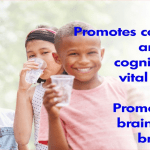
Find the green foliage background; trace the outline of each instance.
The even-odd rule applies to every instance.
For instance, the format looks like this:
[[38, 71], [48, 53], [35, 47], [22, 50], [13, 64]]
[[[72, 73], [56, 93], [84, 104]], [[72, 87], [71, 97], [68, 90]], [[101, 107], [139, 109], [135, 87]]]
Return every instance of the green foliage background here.
[[[140, 59], [147, 59], [149, 55], [149, 52], [139, 52], [138, 47], [142, 44], [149, 45], [150, 36], [142, 37], [139, 32], [144, 29], [150, 30], [150, 23], [149, 18], [150, 10], [149, 8], [150, 2], [146, 1], [19, 1], [0, 1], [0, 94], [1, 98], [0, 103], [0, 107], [14, 109], [15, 111], [15, 107], [16, 95], [18, 86], [19, 78], [19, 73], [22, 68], [24, 62], [26, 62], [26, 53], [24, 44], [25, 40], [27, 34], [38, 25], [42, 24], [59, 27], [71, 21], [78, 20], [86, 22], [94, 26], [98, 29], [108, 30], [121, 28], [130, 30], [135, 29], [137, 34], [135, 37], [125, 37], [121, 36], [109, 37], [101, 37], [102, 43], [102, 47], [105, 47], [106, 50], [102, 68], [100, 70], [100, 75], [107, 76], [113, 76], [117, 77], [120, 75], [125, 75], [129, 72], [141, 75], [144, 74], [144, 71], [148, 71], [150, 69], [148, 67], [144, 67], [132, 70], [128, 67], [124, 68], [122, 67], [118, 68], [114, 66], [114, 61], [118, 59], [120, 60], [127, 59], [125, 60]], [[149, 83], [138, 83], [137, 85], [144, 91], [146, 95], [148, 95]], [[29, 145], [31, 149], [34, 149], [33, 140], [33, 133]]]

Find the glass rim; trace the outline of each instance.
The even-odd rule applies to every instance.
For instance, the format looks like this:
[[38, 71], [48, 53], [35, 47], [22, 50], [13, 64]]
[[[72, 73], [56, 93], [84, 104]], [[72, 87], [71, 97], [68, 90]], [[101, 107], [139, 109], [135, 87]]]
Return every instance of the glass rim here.
[[33, 57], [35, 58], [31, 58], [27, 60], [34, 60], [34, 62], [39, 63], [37, 61], [43, 62], [42, 63], [42, 67], [41, 65], [40, 69], [44, 69], [48, 66], [47, 65], [46, 61], [41, 58], [37, 57]]

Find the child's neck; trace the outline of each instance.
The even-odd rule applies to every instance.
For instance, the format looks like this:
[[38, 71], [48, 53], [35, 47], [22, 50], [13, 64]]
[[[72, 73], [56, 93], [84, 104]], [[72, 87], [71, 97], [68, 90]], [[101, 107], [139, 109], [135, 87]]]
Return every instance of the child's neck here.
[[103, 78], [97, 75], [96, 77], [91, 79], [91, 80], [84, 82], [80, 81], [76, 79], [74, 79], [74, 83], [73, 88], [77, 90], [87, 90], [92, 89], [100, 85], [101, 83], [102, 85], [103, 79]]
[[[47, 82], [43, 83], [43, 88], [46, 88], [47, 85], [51, 84], [51, 78], [46, 79], [46, 81]], [[62, 74], [64, 70], [62, 67], [61, 68], [57, 73], [56, 75]]]
[[49, 78], [49, 80], [48, 78], [44, 84], [43, 82], [43, 88], [46, 88], [47, 85], [51, 84], [51, 78]]

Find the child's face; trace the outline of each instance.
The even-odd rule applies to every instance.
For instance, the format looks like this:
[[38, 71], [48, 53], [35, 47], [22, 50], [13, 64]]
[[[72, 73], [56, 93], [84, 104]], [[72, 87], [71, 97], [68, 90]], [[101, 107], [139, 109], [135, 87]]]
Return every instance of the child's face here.
[[94, 36], [90, 36], [86, 35], [86, 36], [79, 35], [77, 36], [71, 36], [63, 38], [62, 42], [58, 51], [58, 55], [59, 55], [58, 59], [62, 64], [67, 73], [75, 76], [75, 80], [76, 79], [82, 82], [87, 82], [92, 80], [93, 79], [98, 78], [97, 74], [99, 69], [101, 68], [101, 61], [103, 57], [104, 53], [104, 49], [99, 48], [101, 47], [99, 37]]
[[40, 78], [45, 79], [51, 78], [50, 77], [51, 75], [55, 75], [55, 74], [59, 73], [62, 67], [62, 65], [60, 65], [55, 62], [53, 57], [52, 56], [52, 52], [56, 52], [54, 45], [54, 44], [47, 41], [39, 40], [32, 40], [27, 43], [26, 49], [27, 55], [27, 59], [33, 58], [36, 57], [43, 59], [47, 64], [47, 66]]

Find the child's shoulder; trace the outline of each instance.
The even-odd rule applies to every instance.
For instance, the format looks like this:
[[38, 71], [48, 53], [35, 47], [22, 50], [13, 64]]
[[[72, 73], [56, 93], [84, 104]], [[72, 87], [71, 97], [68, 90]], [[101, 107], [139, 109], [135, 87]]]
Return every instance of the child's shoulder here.
[[141, 104], [143, 104], [145, 101], [145, 94], [133, 84], [126, 82], [122, 82], [118, 79], [113, 77], [105, 77], [105, 79], [107, 82], [108, 86], [110, 86], [114, 91], [115, 89], [115, 92], [119, 93], [126, 97], [127, 101], [130, 102], [130, 105]]
[[104, 81], [106, 81], [106, 82], [115, 86], [119, 86], [117, 85], [122, 86], [127, 86], [127, 83], [122, 82], [117, 78], [109, 76], [108, 77], [104, 77]]
[[123, 82], [118, 79], [119, 78], [111, 77], [104, 77], [104, 79], [108, 82], [106, 83], [111, 84], [115, 87], [116, 87], [127, 90], [136, 89], [137, 89], [134, 84], [129, 83], [127, 82]]
[[118, 78], [112, 77], [104, 77], [104, 81], [107, 82], [107, 85], [117, 91], [123, 93], [121, 92], [126, 93], [128, 89], [131, 85], [129, 83], [121, 82]]
[[31, 103], [32, 101], [32, 100], [36, 87], [40, 85], [38, 84], [31, 86], [28, 91], [28, 93], [27, 93]]

